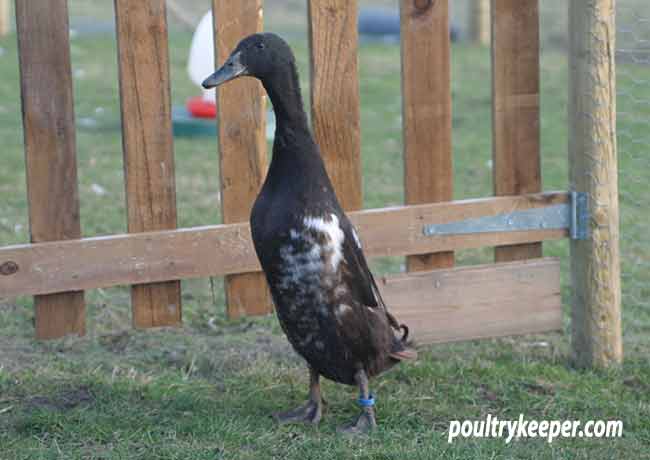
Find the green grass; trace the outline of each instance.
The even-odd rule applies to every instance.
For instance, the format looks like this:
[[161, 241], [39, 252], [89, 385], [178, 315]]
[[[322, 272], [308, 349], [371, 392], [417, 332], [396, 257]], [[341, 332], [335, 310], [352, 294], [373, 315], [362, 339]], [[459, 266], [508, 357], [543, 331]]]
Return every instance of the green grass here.
[[[337, 435], [334, 428], [355, 416], [355, 390], [325, 382], [324, 390], [330, 408], [319, 428], [277, 427], [267, 414], [299, 403], [306, 395], [307, 376], [303, 364], [291, 351], [273, 317], [226, 320], [220, 279], [183, 281], [183, 328], [148, 331], [131, 330], [128, 289], [114, 288], [87, 292], [88, 336], [39, 343], [33, 340], [33, 313], [29, 297], [0, 301], [0, 459], [90, 458], [103, 459], [207, 459], [308, 458], [411, 459], [535, 458], [544, 459], [647, 458], [650, 443], [649, 282], [650, 238], [645, 229], [650, 175], [648, 163], [650, 100], [650, 68], [625, 64], [619, 68], [620, 181], [624, 294], [625, 364], [619, 369], [599, 372], [574, 370], [569, 363], [567, 334], [551, 334], [426, 347], [417, 363], [403, 366], [372, 382], [378, 398], [379, 430], [367, 439], [349, 439]], [[126, 229], [115, 46], [112, 38], [99, 35], [72, 40], [82, 227], [85, 236], [122, 232]], [[360, 56], [365, 207], [391, 206], [403, 202], [399, 47], [374, 44], [362, 46]], [[453, 48], [455, 198], [491, 195], [491, 141], [489, 51], [460, 45]], [[0, 245], [29, 241], [15, 36], [0, 39], [0, 137], [3, 146], [0, 173]], [[506, 445], [503, 439], [472, 439], [446, 443], [450, 419], [483, 419], [488, 413], [503, 419], [516, 419], [522, 412], [527, 419], [622, 419], [625, 436], [615, 440], [559, 439], [550, 444], [540, 440], [520, 440]], [[220, 222], [217, 148], [215, 138], [175, 139], [179, 224], [184, 227]], [[546, 52], [542, 64], [542, 144], [544, 189], [567, 189], [566, 132], [566, 62], [562, 53]], [[180, 104], [195, 91], [184, 75], [189, 35], [176, 31], [170, 36], [173, 103]], [[545, 254], [563, 257], [563, 298], [569, 298], [567, 243], [545, 244]], [[460, 265], [491, 261], [491, 251], [487, 250], [460, 251]], [[400, 271], [401, 259], [383, 258], [372, 263], [380, 273]], [[307, 66], [305, 42], [294, 38], [306, 92]], [[93, 184], [101, 186], [106, 194], [93, 193]]]
[[[442, 347], [424, 352], [418, 363], [391, 372], [373, 383], [380, 397], [379, 430], [367, 439], [351, 440], [335, 434], [335, 427], [354, 417], [353, 391], [326, 382], [324, 389], [330, 407], [320, 428], [277, 427], [268, 416], [270, 412], [300, 403], [307, 381], [302, 365], [286, 358], [286, 346], [277, 344], [253, 357], [246, 348], [230, 352], [223, 348], [223, 341], [213, 336], [199, 339], [205, 347], [194, 355], [173, 356], [152, 332], [129, 336], [120, 356], [98, 357], [106, 354], [86, 342], [59, 347], [42, 346], [41, 352], [51, 355], [48, 363], [26, 370], [1, 374], [2, 407], [11, 408], [0, 420], [0, 440], [5, 458], [57, 458], [61, 451], [69, 458], [319, 458], [418, 458], [619, 458], [639, 456], [650, 441], [647, 423], [649, 367], [631, 361], [621, 370], [604, 373], [582, 372], [567, 368], [562, 357], [504, 341]], [[522, 412], [527, 418], [550, 419], [624, 419], [624, 438], [613, 440], [556, 440], [550, 445], [540, 440], [520, 440], [507, 445], [500, 439], [459, 440], [450, 446], [445, 435], [450, 420], [483, 418], [489, 413], [504, 419], [516, 419]], [[280, 339], [252, 330], [239, 345], [249, 344], [263, 336], [274, 344]], [[160, 333], [165, 339], [174, 334]]]

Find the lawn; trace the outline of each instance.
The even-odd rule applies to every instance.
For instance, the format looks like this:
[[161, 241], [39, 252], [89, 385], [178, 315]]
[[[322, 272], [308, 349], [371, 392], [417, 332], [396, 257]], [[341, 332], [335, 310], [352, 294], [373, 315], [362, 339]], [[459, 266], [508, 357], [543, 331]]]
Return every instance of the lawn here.
[[[30, 298], [0, 300], [0, 459], [205, 459], [325, 459], [354, 458], [365, 459], [498, 458], [573, 459], [650, 458], [650, 310], [649, 295], [650, 235], [646, 232], [649, 166], [650, 67], [624, 62], [619, 66], [619, 130], [625, 362], [621, 368], [604, 371], [581, 371], [570, 367], [568, 324], [569, 299], [567, 242], [546, 243], [545, 254], [562, 257], [566, 331], [561, 333], [423, 347], [417, 363], [404, 365], [373, 382], [372, 387], [377, 396], [379, 429], [367, 438], [351, 439], [336, 434], [336, 427], [356, 415], [355, 390], [330, 383], [323, 385], [329, 408], [319, 428], [275, 425], [268, 414], [303, 401], [308, 378], [303, 363], [292, 353], [274, 317], [226, 320], [221, 279], [183, 281], [183, 328], [137, 331], [130, 328], [129, 292], [123, 287], [87, 292], [88, 335], [40, 343], [33, 339], [33, 312]], [[126, 230], [115, 43], [109, 34], [75, 36], [72, 43], [82, 227], [85, 236], [120, 233]], [[372, 208], [403, 203], [399, 46], [366, 42], [360, 51], [364, 185], [365, 207]], [[455, 198], [467, 198], [491, 195], [490, 51], [459, 44], [452, 49], [453, 71]], [[29, 241], [15, 35], [0, 39], [0, 138], [3, 146], [0, 173], [0, 246]], [[508, 444], [502, 439], [459, 439], [448, 445], [447, 435], [450, 419], [484, 419], [488, 413], [503, 419], [516, 419], [522, 412], [527, 419], [566, 420], [623, 419], [622, 439], [558, 439], [550, 444], [542, 440], [521, 439]], [[175, 138], [179, 225], [184, 227], [220, 223], [217, 146], [214, 138]], [[567, 189], [566, 132], [566, 57], [559, 51], [546, 49], [542, 61], [542, 149], [544, 190]], [[170, 37], [173, 103], [179, 105], [196, 92], [184, 73], [190, 34], [174, 28]], [[305, 39], [297, 31], [288, 36], [298, 55], [303, 90], [307, 90], [308, 70]], [[459, 265], [491, 261], [490, 249], [459, 252]], [[372, 262], [378, 274], [402, 270], [402, 259], [384, 258]]]

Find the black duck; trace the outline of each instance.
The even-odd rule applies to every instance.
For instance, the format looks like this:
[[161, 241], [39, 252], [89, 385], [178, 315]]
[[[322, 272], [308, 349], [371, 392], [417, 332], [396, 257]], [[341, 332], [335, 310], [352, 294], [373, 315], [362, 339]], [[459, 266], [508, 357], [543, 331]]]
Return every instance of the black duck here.
[[251, 35], [240, 42], [221, 68], [203, 82], [204, 88], [212, 88], [238, 77], [251, 76], [260, 80], [271, 99], [276, 118], [276, 128], [272, 159], [266, 179], [253, 207], [250, 221], [253, 242], [271, 291], [279, 321], [292, 346], [308, 362], [310, 374], [310, 390], [308, 403], [293, 410], [274, 415], [280, 422], [318, 423], [322, 415], [323, 401], [320, 392], [319, 375], [347, 385], [359, 385], [362, 414], [345, 429], [352, 432], [367, 431], [375, 426], [374, 401], [368, 387], [368, 380], [403, 360], [416, 358], [416, 352], [407, 341], [408, 328], [398, 322], [387, 310], [365, 259], [359, 238], [339, 204], [321, 158], [319, 149], [310, 131], [301, 96], [294, 55], [286, 42], [276, 35], [266, 33]]

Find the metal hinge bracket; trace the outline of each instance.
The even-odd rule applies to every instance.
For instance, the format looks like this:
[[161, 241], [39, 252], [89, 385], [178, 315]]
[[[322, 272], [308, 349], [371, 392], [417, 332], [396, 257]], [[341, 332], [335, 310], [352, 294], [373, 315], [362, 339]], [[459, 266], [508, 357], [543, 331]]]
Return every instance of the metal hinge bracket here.
[[456, 234], [488, 233], [499, 232], [562, 229], [568, 230], [571, 239], [578, 240], [588, 239], [589, 233], [589, 219], [588, 194], [581, 192], [571, 191], [569, 203], [504, 213], [493, 216], [474, 218], [440, 224], [431, 224], [423, 226], [423, 234], [427, 236], [442, 236]]

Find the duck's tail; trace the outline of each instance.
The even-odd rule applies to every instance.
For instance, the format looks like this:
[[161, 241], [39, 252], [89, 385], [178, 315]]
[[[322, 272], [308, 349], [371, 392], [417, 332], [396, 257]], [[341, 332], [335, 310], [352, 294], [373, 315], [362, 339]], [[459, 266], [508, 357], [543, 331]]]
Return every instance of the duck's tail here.
[[396, 361], [409, 360], [413, 360], [417, 358], [417, 352], [415, 348], [415, 344], [413, 340], [409, 340], [409, 327], [402, 323], [399, 323], [396, 319], [388, 310], [375, 281], [371, 273], [370, 274], [373, 290], [373, 291], [378, 302], [383, 308], [389, 324], [395, 331], [402, 332], [401, 338], [395, 337], [389, 356]]
[[415, 360], [417, 357], [417, 352], [413, 340], [409, 340], [409, 327], [402, 323], [398, 323], [394, 316], [386, 311], [390, 325], [395, 329], [402, 332], [402, 338], [395, 338], [390, 354], [390, 357], [400, 361], [405, 360]]

